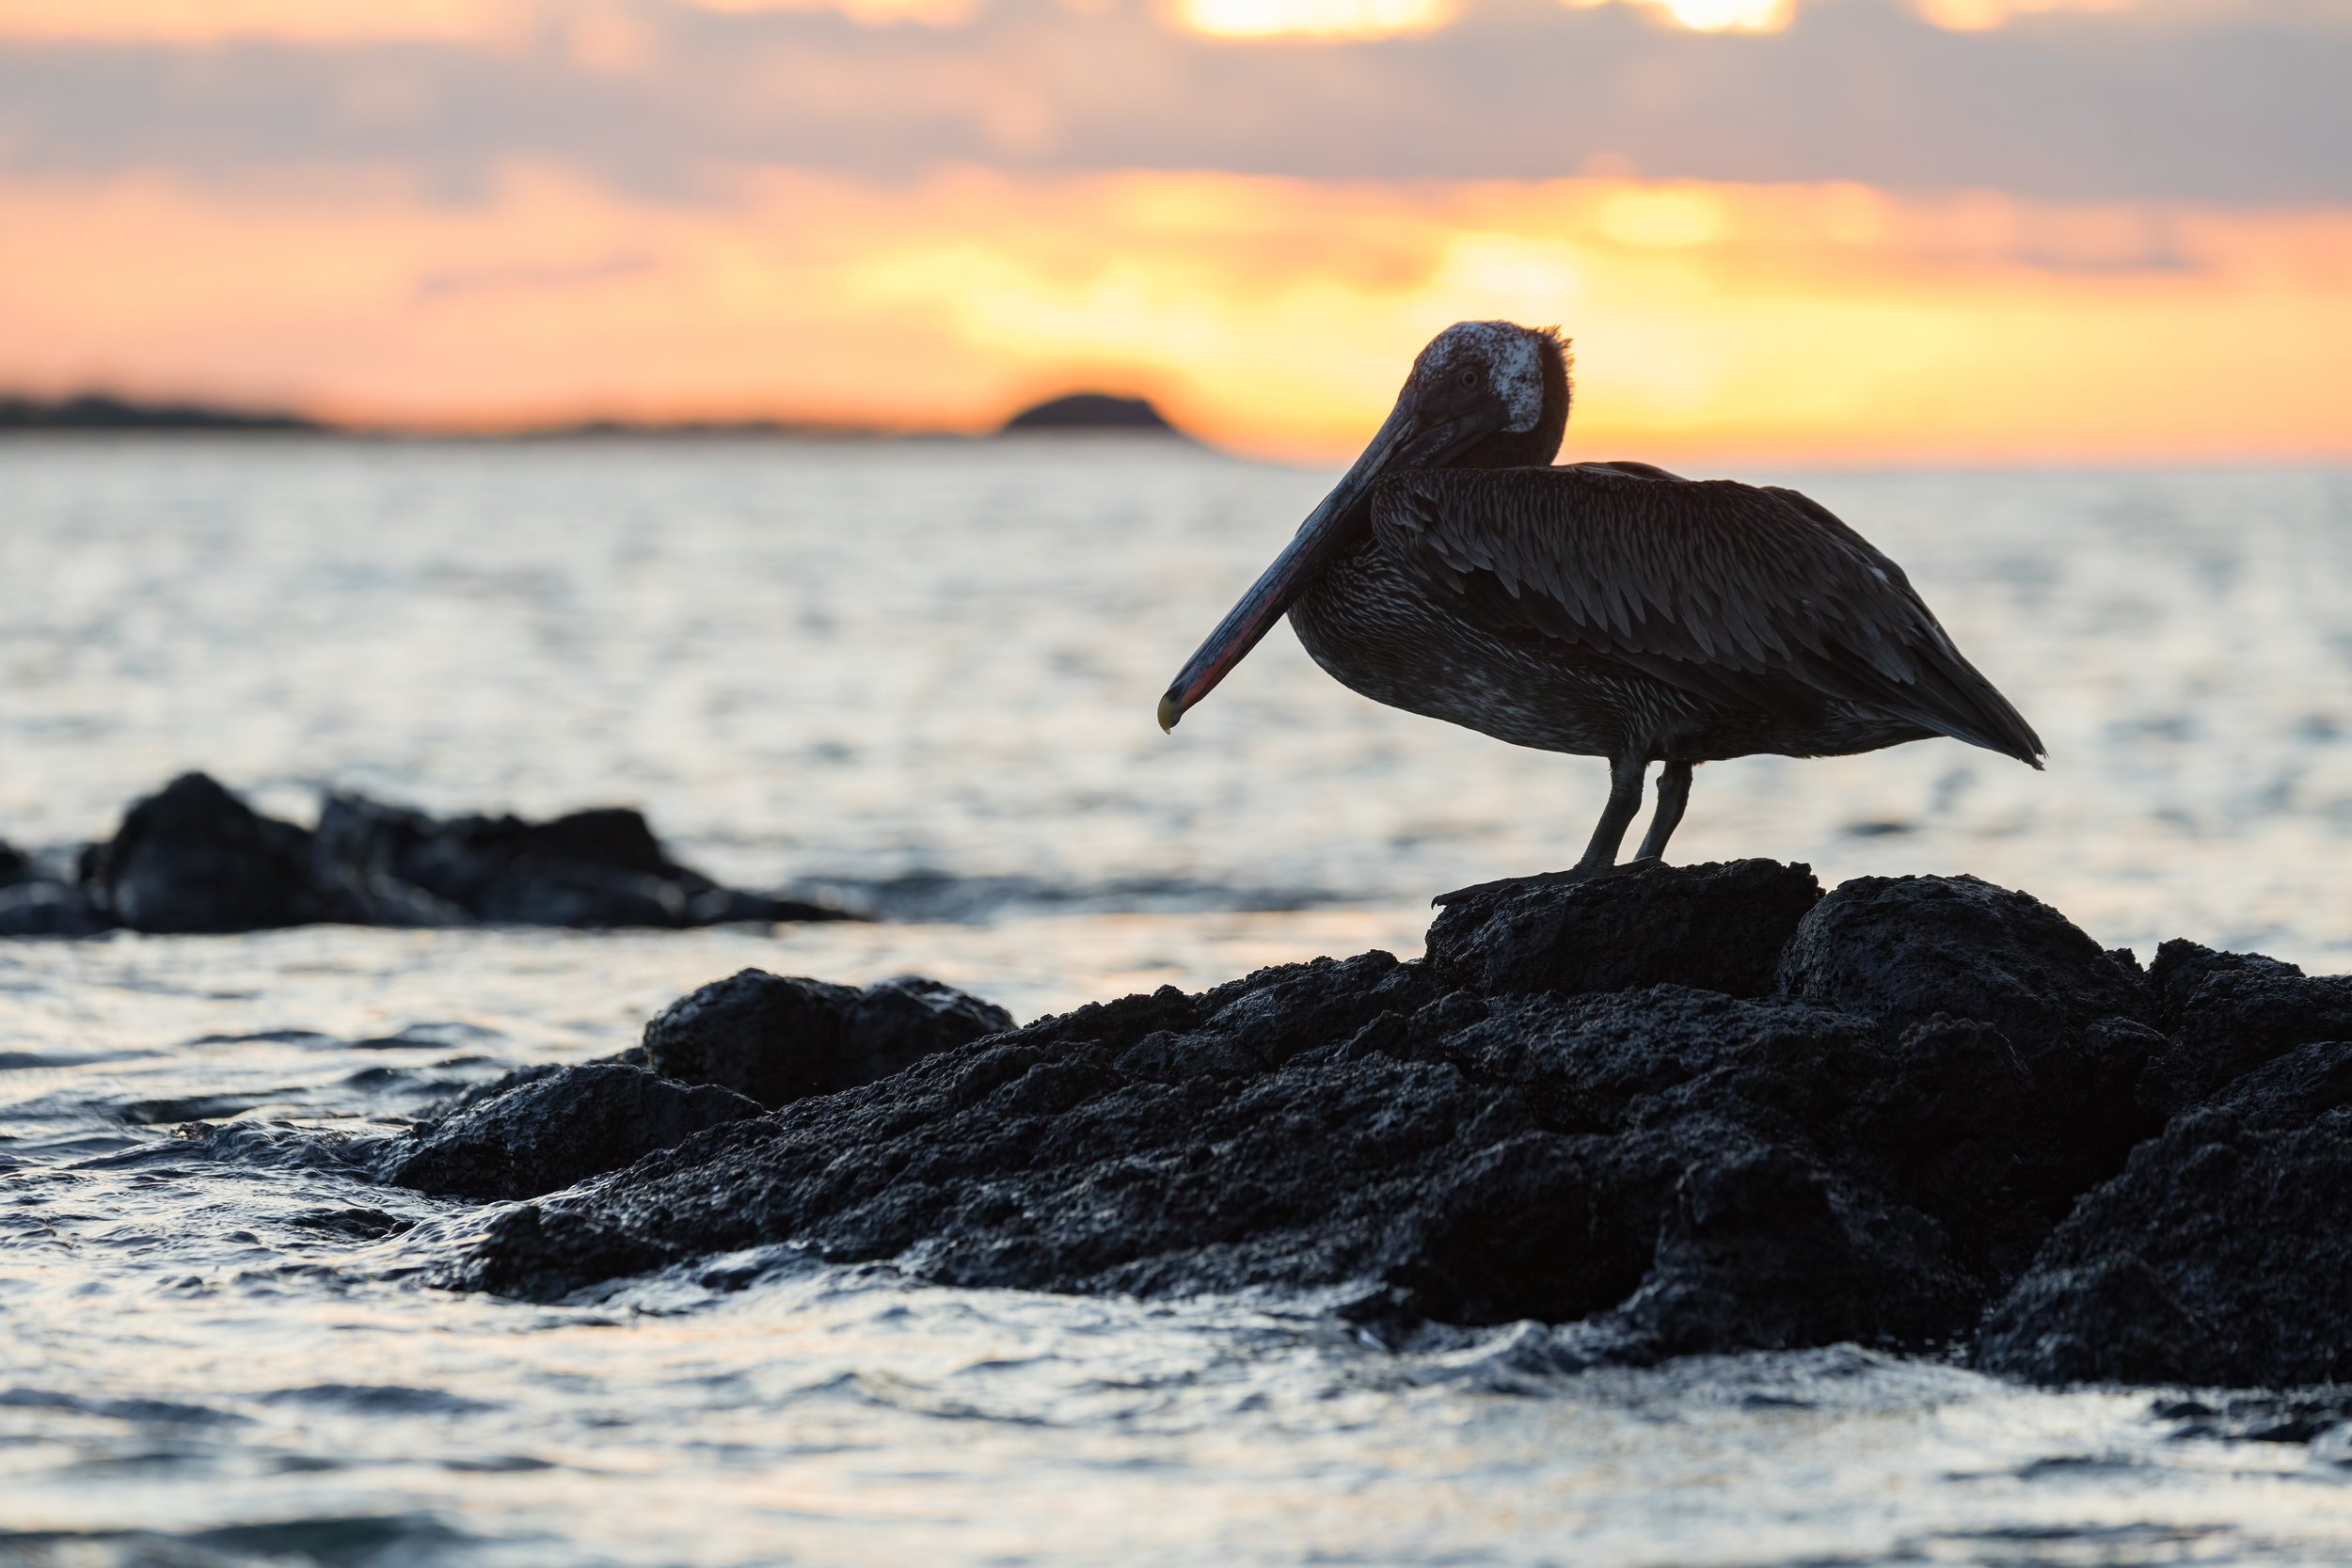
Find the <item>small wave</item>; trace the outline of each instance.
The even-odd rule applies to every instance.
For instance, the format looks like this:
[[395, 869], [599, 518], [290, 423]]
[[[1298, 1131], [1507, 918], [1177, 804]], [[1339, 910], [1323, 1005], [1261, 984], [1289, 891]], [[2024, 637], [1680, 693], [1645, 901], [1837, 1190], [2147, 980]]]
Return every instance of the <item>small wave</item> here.
[[277, 1390], [260, 1396], [259, 1402], [270, 1405], [291, 1404], [330, 1406], [368, 1414], [474, 1414], [495, 1409], [499, 1406], [445, 1390], [400, 1385], [364, 1385], [331, 1383]]
[[198, 1404], [154, 1399], [91, 1397], [37, 1388], [0, 1389], [0, 1408], [40, 1410], [89, 1416], [141, 1425], [188, 1426], [246, 1423], [250, 1418]]
[[1062, 882], [1023, 876], [961, 875], [926, 867], [879, 879], [809, 877], [796, 884], [796, 891], [826, 896], [881, 920], [919, 924], [984, 924], [1025, 916], [1120, 913], [1286, 912], [1348, 903], [1351, 897], [1328, 890], [1305, 887], [1250, 886], [1180, 878], [1126, 878], [1089, 882]]
[[130, 1568], [216, 1568], [229, 1563], [298, 1563], [328, 1568], [442, 1560], [481, 1540], [423, 1513], [396, 1514], [326, 1515], [215, 1527], [182, 1532], [145, 1530], [0, 1531], [0, 1561], [91, 1563]]

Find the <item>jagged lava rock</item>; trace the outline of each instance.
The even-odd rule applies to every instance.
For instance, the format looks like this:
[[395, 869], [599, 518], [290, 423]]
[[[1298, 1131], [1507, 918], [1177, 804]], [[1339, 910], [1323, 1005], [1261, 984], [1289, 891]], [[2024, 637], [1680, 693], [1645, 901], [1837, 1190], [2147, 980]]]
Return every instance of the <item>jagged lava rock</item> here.
[[[1244, 1289], [1348, 1288], [1354, 1316], [1372, 1323], [1581, 1321], [1581, 1354], [1619, 1359], [1851, 1340], [1908, 1348], [1950, 1342], [2010, 1281], [2064, 1211], [2063, 1158], [2029, 1110], [2042, 1085], [1998, 1029], [1923, 1009], [1908, 1027], [1777, 996], [1740, 999], [1678, 983], [1582, 994], [1485, 994], [1454, 984], [1445, 967], [1373, 955], [1272, 969], [1194, 997], [1165, 988], [938, 1052], [890, 1078], [708, 1132], [542, 1204], [496, 1216], [450, 1283], [547, 1298], [668, 1261], [787, 1241], [839, 1260], [891, 1259], [923, 1277], [967, 1285], [1166, 1295]], [[1589, 906], [1606, 901], [1617, 929], [1661, 934], [1625, 972], [1756, 982], [1755, 945], [1737, 963], [1688, 939], [1693, 888], [1724, 885], [1724, 868], [1705, 866], [1519, 893], [1498, 930], [1608, 930]], [[1735, 873], [1771, 917], [1795, 924], [1810, 874], [1750, 868]], [[1473, 909], [1456, 931], [1496, 920]]]
[[2028, 1113], [2040, 1122], [2043, 1145], [2067, 1149], [2058, 1184], [2071, 1194], [2113, 1171], [2133, 1144], [2155, 1132], [2161, 1119], [2137, 1100], [2137, 1088], [2147, 1063], [2166, 1043], [2149, 1023], [2152, 999], [2129, 957], [2103, 952], [2092, 939], [2041, 900], [1967, 876], [1851, 879], [1828, 895], [1800, 922], [1781, 958], [1780, 978], [1785, 992], [1821, 1005], [1875, 1018], [1891, 1030], [1940, 1018], [1973, 1022], [2000, 1032], [2033, 1076], [2038, 1089]]
[[804, 901], [775, 898], [727, 888], [671, 859], [640, 812], [625, 807], [594, 808], [536, 824], [510, 816], [468, 816], [446, 819], [353, 795], [330, 795], [322, 811], [318, 835], [321, 858], [353, 880], [414, 887], [461, 918], [510, 924], [576, 927], [691, 927], [732, 920], [818, 920], [851, 918], [847, 911]]
[[132, 807], [113, 839], [85, 850], [78, 894], [17, 892], [0, 911], [0, 933], [96, 929], [113, 923], [154, 932], [233, 932], [321, 922], [405, 927], [462, 925], [477, 920], [580, 927], [706, 925], [721, 921], [856, 918], [845, 911], [729, 889], [669, 859], [638, 812], [603, 807], [539, 824], [510, 817], [464, 817], [449, 822], [346, 795], [328, 799], [317, 832], [262, 816], [203, 773], [190, 773]]
[[532, 1197], [570, 1186], [585, 1178], [618, 1168], [707, 1128], [756, 1117], [761, 1107], [723, 1087], [678, 1085], [637, 1067], [612, 1064], [527, 1069], [461, 1097], [442, 1114], [396, 1142], [383, 1158], [386, 1180], [416, 1190], [485, 1201]]
[[[1933, 1220], [1837, 1164], [1777, 1095], [1737, 1093], [1737, 1062], [1772, 1085], [1774, 1055], [1883, 1053], [1866, 1028], [1788, 1004], [1750, 1004], [1688, 990], [1521, 1003], [1559, 1023], [1561, 1049], [1525, 1043], [1540, 1030], [1378, 954], [1268, 971], [1200, 997], [1136, 997], [933, 1055], [893, 1078], [707, 1133], [539, 1207], [500, 1215], [452, 1283], [550, 1297], [650, 1263], [788, 1240], [839, 1260], [895, 1258], [921, 1276], [960, 1284], [1166, 1295], [1261, 1287], [1362, 1286], [1356, 1315], [1371, 1320], [1566, 1321], [1617, 1310], [1593, 1342], [1616, 1359], [1852, 1338], [1890, 1345], [1931, 1344], [1964, 1328], [1981, 1299]], [[1558, 1108], [1562, 1084], [1590, 1084], [1583, 1062], [1618, 1064], [1617, 1107], [1590, 1131]], [[1321, 1041], [1269, 1038], [1249, 1028], [1275, 991], [1324, 1019]], [[1654, 1082], [1657, 1061], [1679, 1042], [1705, 1059]], [[1481, 1026], [1520, 1058], [1482, 1050]], [[1877, 1141], [1900, 1147], [1915, 1140], [1891, 1127]]]
[[1731, 863], [1632, 868], [1565, 890], [1503, 886], [1459, 900], [1441, 912], [1428, 934], [1426, 963], [1451, 982], [1487, 995], [1550, 990], [1570, 993], [1624, 990], [1668, 981], [1738, 996], [1755, 996], [1773, 990], [1781, 951], [1800, 922], [1823, 895], [1809, 867], [1759, 859]]
[[308, 833], [294, 825], [261, 816], [208, 776], [190, 772], [132, 806], [111, 842], [93, 847], [84, 879], [97, 899], [120, 924], [141, 931], [215, 933], [284, 927], [331, 918], [336, 911], [310, 873]]
[[2110, 1017], [2143, 1021], [2149, 1004], [2139, 977], [2055, 910], [2026, 894], [1994, 887], [1971, 876], [1850, 879], [1820, 901], [1798, 925], [1781, 959], [1781, 983], [1788, 993], [1823, 1006], [1863, 1013], [1899, 1026], [1941, 1014], [1992, 1024], [2024, 1050], [2068, 1037]]
[[859, 989], [747, 969], [681, 998], [646, 1023], [641, 1049], [644, 1066], [680, 1082], [721, 1085], [770, 1107], [875, 1081], [934, 1052], [1012, 1028], [1014, 1020], [1001, 1008], [944, 984], [915, 975], [901, 975]]
[[2219, 953], [2178, 939], [2161, 945], [2148, 974], [2160, 1020], [2171, 1039], [2150, 1062], [2141, 1085], [2141, 1098], [2168, 1115], [2204, 1100], [2235, 1079], [2300, 1046], [2317, 1041], [2352, 1039], [2352, 976], [2306, 977], [2298, 967], [2258, 954]]
[[[915, 1276], [961, 1285], [1167, 1295], [1241, 1290], [1336, 1291], [1340, 1310], [1371, 1326], [1543, 1319], [1564, 1361], [1625, 1360], [1851, 1340], [1903, 1350], [1959, 1345], [1980, 1326], [1979, 1364], [2018, 1376], [2274, 1382], [2350, 1375], [2352, 1263], [2336, 1222], [2352, 1167], [2352, 1042], [2296, 1043], [2339, 1020], [2343, 989], [2261, 958], [2169, 945], [2146, 977], [2035, 900], [1966, 878], [1851, 881], [1796, 915], [1799, 870], [1746, 867], [1661, 868], [1567, 888], [1524, 889], [1446, 913], [1425, 963], [1376, 954], [1276, 968], [1195, 996], [1166, 988], [942, 1049], [890, 1077], [711, 1130], [546, 1200], [495, 1214], [444, 1282], [544, 1299], [718, 1252], [787, 1242], [837, 1261], [890, 1259]], [[715, 1017], [750, 1018], [769, 1005], [841, 1016], [847, 989], [743, 975], [702, 994]], [[1691, 939], [1698, 892], [1746, 888], [1722, 921], [1740, 955]], [[1764, 920], [1791, 920], [1775, 994], [1726, 995], [1756, 988]], [[2164, 1125], [2185, 1085], [2225, 1087]], [[1596, 975], [1656, 982], [1589, 990]]]
[[2345, 1224], [2345, 1195], [2352, 1192], [2352, 1042], [2328, 1041], [2298, 1047], [2174, 1119], [2158, 1137], [2134, 1150], [2122, 1174], [2090, 1193], [2050, 1240], [2033, 1269], [1988, 1319], [1976, 1355], [1984, 1369], [2041, 1382], [2156, 1382], [2268, 1386], [2352, 1381], [2352, 1227]]
[[80, 888], [55, 881], [37, 879], [0, 887], [0, 937], [42, 936], [87, 937], [110, 928], [114, 923], [97, 910]]
[[91, 905], [87, 895], [78, 888], [45, 877], [33, 858], [0, 840], [0, 937], [92, 935], [112, 924]]

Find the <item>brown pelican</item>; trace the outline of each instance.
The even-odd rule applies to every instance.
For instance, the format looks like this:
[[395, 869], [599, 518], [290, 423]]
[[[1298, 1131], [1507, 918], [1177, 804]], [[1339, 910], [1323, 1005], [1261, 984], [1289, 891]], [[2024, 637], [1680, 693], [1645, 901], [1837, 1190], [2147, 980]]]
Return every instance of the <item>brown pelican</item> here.
[[1613, 868], [1652, 762], [1661, 763], [1653, 819], [1631, 864], [1659, 861], [1685, 810], [1694, 764], [1760, 752], [1797, 756], [1849, 755], [1940, 734], [2040, 766], [2045, 748], [2016, 709], [1963, 657], [1898, 565], [1818, 503], [1788, 488], [1684, 479], [1641, 462], [1553, 465], [1572, 402], [1567, 345], [1556, 333], [1497, 321], [1450, 326], [1420, 354], [1394, 406], [1360, 456], [1183, 669], [1158, 705], [1164, 731], [1206, 696], [1286, 612], [1310, 657], [1343, 685], [1376, 701], [1529, 747], [1607, 758], [1612, 773], [1608, 802], [1577, 867], [1538, 880], [1578, 880]]

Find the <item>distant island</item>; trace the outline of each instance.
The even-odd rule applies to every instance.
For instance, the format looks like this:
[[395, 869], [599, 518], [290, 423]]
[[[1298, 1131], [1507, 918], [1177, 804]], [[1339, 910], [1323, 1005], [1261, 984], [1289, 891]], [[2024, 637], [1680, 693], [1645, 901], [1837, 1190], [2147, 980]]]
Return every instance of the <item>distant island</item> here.
[[1056, 397], [1025, 408], [1007, 420], [997, 434], [1092, 432], [1134, 434], [1183, 435], [1148, 400], [1084, 390]]
[[102, 393], [87, 393], [58, 400], [44, 400], [17, 396], [0, 396], [0, 431], [199, 431], [322, 432], [329, 427], [302, 417], [279, 411], [241, 409], [197, 404], [142, 402]]
[[[485, 436], [476, 432], [384, 428], [338, 424], [290, 412], [185, 402], [151, 401], [94, 391], [53, 399], [0, 394], [0, 434], [93, 432], [281, 433], [534, 440], [612, 436], [771, 437], [811, 439], [964, 439], [957, 433], [933, 430], [898, 430], [768, 418], [734, 420], [645, 420], [609, 418], [526, 427]], [[991, 435], [995, 436], [1081, 433], [1161, 436], [1189, 440], [1146, 399], [1082, 390], [1025, 406]]]

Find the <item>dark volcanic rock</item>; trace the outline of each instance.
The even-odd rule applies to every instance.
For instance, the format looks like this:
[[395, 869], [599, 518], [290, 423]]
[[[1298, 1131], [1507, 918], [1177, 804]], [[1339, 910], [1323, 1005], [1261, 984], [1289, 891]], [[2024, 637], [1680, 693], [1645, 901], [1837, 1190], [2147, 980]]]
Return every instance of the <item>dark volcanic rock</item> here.
[[1864, 1013], [1899, 1026], [1943, 1014], [1992, 1024], [2024, 1051], [2067, 1037], [2108, 1017], [2141, 1019], [2148, 1002], [2137, 976], [2055, 911], [2029, 895], [1963, 877], [1856, 878], [1829, 894], [1801, 921], [1782, 958], [1781, 982], [1789, 993], [1823, 1006]]
[[0, 888], [6, 888], [33, 879], [35, 873], [30, 858], [4, 841], [0, 841]]
[[1986, 1369], [2044, 1382], [2156, 1381], [2240, 1386], [2327, 1383], [2352, 1380], [2352, 1229], [2344, 1220], [2344, 1196], [2352, 1191], [2352, 1042], [2326, 1042], [2296, 1049], [2173, 1120], [2161, 1135], [2133, 1152], [2123, 1174], [2091, 1193], [2052, 1237], [2034, 1268], [1987, 1321], [1977, 1358]]
[[459, 919], [569, 927], [691, 927], [732, 920], [814, 920], [848, 918], [846, 911], [803, 901], [774, 898], [729, 889], [670, 859], [640, 812], [625, 808], [596, 808], [537, 824], [509, 816], [441, 818], [353, 796], [336, 794], [326, 802], [318, 832], [320, 859], [347, 880], [365, 886], [395, 885], [417, 889]]
[[1003, 1009], [934, 981], [905, 974], [860, 990], [747, 969], [680, 999], [646, 1023], [642, 1049], [644, 1066], [679, 1082], [721, 1085], [770, 1107], [872, 1082], [938, 1051], [1011, 1028], [1014, 1021]]
[[[866, 993], [749, 972], [695, 994], [647, 1027], [648, 1065], [749, 1085], [782, 1109], [711, 1129], [539, 1203], [493, 1215], [446, 1282], [542, 1299], [718, 1252], [787, 1242], [835, 1261], [881, 1260], [947, 1284], [1162, 1295], [1245, 1290], [1317, 1291], [1367, 1326], [1543, 1319], [1564, 1362], [1854, 1342], [1912, 1350], [1962, 1344], [1980, 1326], [1979, 1363], [2022, 1377], [2276, 1381], [2352, 1377], [2352, 1234], [2338, 1220], [2352, 1177], [2352, 1043], [2297, 1043], [2341, 1019], [2342, 989], [2264, 959], [2169, 945], [2146, 977], [2035, 900], [1964, 878], [1852, 881], [1814, 904], [1809, 873], [1751, 863], [1651, 871], [1565, 889], [1509, 890], [1449, 909], [1420, 964], [1375, 953], [1273, 969], [1195, 996], [1166, 989], [936, 1047], [892, 1076], [823, 1094]], [[2223, 1087], [2165, 1125], [2163, 1111], [2205, 1083]]]
[[2149, 978], [2172, 1040], [2150, 1064], [2141, 1087], [2142, 1099], [2167, 1114], [2196, 1103], [2235, 1079], [2303, 1044], [2352, 1038], [2352, 976], [2307, 977], [2295, 966], [2259, 955], [2217, 953], [2178, 939], [2162, 944]]
[[1488, 994], [1552, 990], [1570, 993], [1621, 990], [1670, 982], [1738, 996], [1755, 996], [1773, 990], [1781, 951], [1799, 923], [1822, 896], [1809, 867], [1751, 859], [1732, 863], [1634, 870], [1564, 888], [1500, 888], [1457, 901], [1441, 913], [1429, 932], [1426, 962], [1450, 982]]
[[95, 847], [84, 879], [95, 897], [120, 924], [138, 930], [156, 932], [232, 932], [294, 925], [336, 917], [335, 902], [310, 873], [308, 834], [295, 826], [261, 816], [205, 774], [189, 773], [131, 807], [112, 842]]
[[1781, 959], [1784, 990], [1809, 1001], [1874, 1018], [1892, 1030], [1940, 1018], [1988, 1025], [2014, 1047], [2037, 1086], [2030, 1109], [2045, 1143], [2066, 1148], [2058, 1185], [2071, 1194], [2113, 1172], [2133, 1144], [2155, 1132], [2160, 1120], [2137, 1097], [2146, 1063], [2166, 1045], [2147, 1022], [2151, 998], [2136, 967], [2103, 950], [2061, 914], [2031, 896], [1963, 877], [1856, 878], [1829, 894], [1801, 921]]
[[626, 1164], [707, 1128], [758, 1116], [759, 1106], [722, 1087], [680, 1085], [629, 1065], [593, 1065], [527, 1069], [460, 1098], [444, 1115], [396, 1144], [389, 1158], [388, 1180], [421, 1191], [484, 1201], [535, 1197]]
[[493, 922], [582, 927], [690, 927], [724, 921], [855, 918], [834, 908], [728, 889], [669, 858], [639, 813], [616, 807], [586, 811], [544, 823], [476, 816], [448, 821], [344, 795], [328, 799], [317, 832], [262, 816], [206, 775], [189, 773], [132, 808], [113, 840], [84, 852], [79, 901], [58, 893], [22, 894], [0, 910], [0, 934], [86, 931], [115, 924], [155, 932], [231, 932], [321, 922], [414, 927]]
[[[525, 1295], [553, 1296], [660, 1261], [788, 1240], [840, 1260], [893, 1258], [925, 1277], [960, 1284], [1168, 1294], [1239, 1289], [1346, 1287], [1367, 1322], [1589, 1320], [1588, 1350], [1623, 1359], [1853, 1338], [1886, 1345], [1937, 1344], [1962, 1332], [2054, 1220], [2017, 1196], [2045, 1156], [2014, 1123], [2033, 1083], [2006, 1043], [1980, 1028], [1947, 1023], [1889, 1039], [1876, 1022], [1778, 999], [1745, 1001], [1676, 986], [1577, 996], [1489, 997], [1449, 987], [1430, 967], [1370, 954], [1266, 971], [1196, 997], [1164, 989], [939, 1052], [893, 1077], [706, 1134], [537, 1208], [501, 1216], [453, 1282]], [[1668, 929], [1690, 888], [1721, 876], [1710, 868], [1642, 876], [1664, 912], [1623, 911], [1634, 929]]]
[[0, 887], [0, 937], [37, 936], [87, 936], [110, 928], [113, 923], [95, 908], [80, 888], [47, 880], [25, 880]]
[[[897, 1258], [926, 1277], [960, 1284], [1168, 1294], [1258, 1287], [1359, 1286], [1356, 1316], [1374, 1320], [1565, 1321], [1610, 1311], [1608, 1353], [1624, 1358], [1856, 1338], [1882, 1344], [1929, 1344], [1964, 1328], [1981, 1297], [1932, 1218], [1839, 1169], [1813, 1135], [1841, 1117], [1834, 1074], [1803, 1104], [1780, 1101], [1772, 1057], [1851, 1060], [1852, 1079], [1891, 1077], [1892, 1062], [1864, 1027], [1812, 1009], [1677, 990], [1503, 1005], [1437, 993], [1417, 968], [1369, 956], [1268, 971], [1202, 997], [1137, 998], [938, 1053], [890, 1079], [707, 1134], [540, 1209], [495, 1219], [463, 1282], [515, 1293], [549, 1296], [598, 1281], [615, 1259], [672, 1259], [791, 1239], [835, 1259]], [[1268, 1012], [1321, 1019], [1311, 1037], [1263, 1037]], [[1905, 1129], [1884, 1127], [1878, 1142], [1905, 1145]]]

